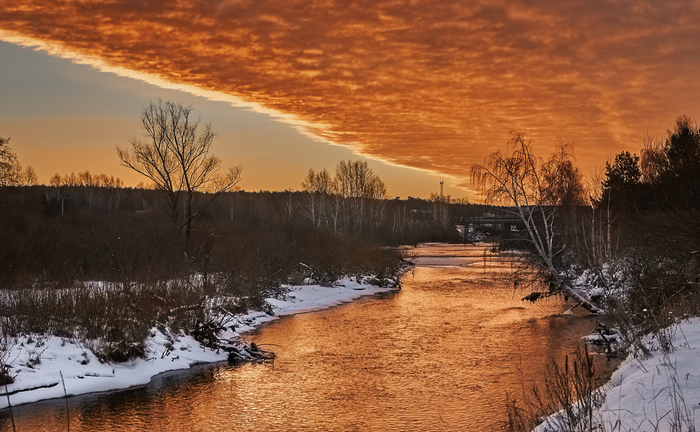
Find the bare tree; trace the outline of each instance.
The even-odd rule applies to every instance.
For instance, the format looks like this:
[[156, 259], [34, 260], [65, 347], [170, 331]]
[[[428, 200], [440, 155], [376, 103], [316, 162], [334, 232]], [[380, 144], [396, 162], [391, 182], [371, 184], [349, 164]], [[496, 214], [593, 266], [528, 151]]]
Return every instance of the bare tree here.
[[344, 198], [348, 199], [349, 209], [349, 219], [354, 222], [354, 230], [359, 234], [361, 232], [364, 221], [367, 204], [367, 200], [382, 200], [387, 197], [387, 193], [385, 184], [379, 177], [374, 174], [372, 170], [365, 161], [348, 161], [340, 161], [336, 167], [335, 185], [336, 183], [336, 192]]
[[37, 185], [38, 183], [38, 177], [34, 169], [31, 165], [26, 168], [24, 172], [25, 182], [26, 185], [29, 186]]
[[60, 174], [59, 173], [55, 173], [49, 180], [49, 185], [52, 186], [61, 186], [62, 184], [62, 178]]
[[382, 199], [386, 198], [386, 187], [383, 181], [379, 177], [374, 174], [372, 170], [365, 161], [348, 161], [340, 161], [336, 167], [336, 175], [335, 179], [338, 193], [345, 198], [378, 199]]
[[10, 139], [0, 138], [0, 182], [4, 180], [7, 174], [6, 173], [10, 168], [16, 159], [16, 155], [12, 152], [8, 145]]
[[434, 222], [443, 229], [448, 229], [452, 221], [450, 210], [451, 198], [449, 195], [445, 196], [439, 194], [431, 193], [429, 200], [432, 204], [430, 208], [430, 213]]
[[15, 154], [9, 147], [9, 139], [0, 138], [0, 186], [18, 186], [24, 183], [24, 174]]
[[287, 191], [282, 202], [282, 208], [285, 215], [288, 220], [291, 220], [294, 216], [297, 210], [298, 205], [294, 196], [294, 193], [290, 191]]
[[307, 193], [305, 194], [303, 212], [306, 217], [316, 226], [320, 226], [324, 219], [327, 223], [325, 208], [326, 204], [326, 198], [331, 194], [335, 192], [335, 182], [325, 168], [316, 174], [313, 169], [309, 169], [307, 176], [303, 181], [301, 185]]
[[[141, 122], [144, 133], [143, 139], [130, 138], [131, 149], [116, 148], [123, 165], [145, 176], [167, 195], [169, 213], [177, 229], [184, 233], [185, 243], [189, 243], [193, 220], [214, 199], [223, 192], [234, 190], [240, 181], [242, 168], [237, 165], [224, 174], [220, 173], [221, 160], [209, 152], [216, 134], [209, 123], [198, 130], [201, 120], [193, 118], [193, 108], [176, 102], [163, 102], [159, 100], [157, 104], [151, 102], [141, 113]], [[198, 208], [194, 209], [194, 195], [199, 192], [206, 192], [211, 194], [206, 203]]]
[[333, 179], [325, 168], [316, 174], [311, 168], [301, 185], [304, 190], [308, 192], [316, 192], [326, 194], [334, 193], [335, 188]]
[[401, 204], [397, 209], [396, 207], [393, 213], [392, 224], [392, 230], [395, 232], [402, 232], [411, 225], [411, 220], [409, 217], [409, 209], [405, 204]]
[[301, 185], [305, 191], [303, 212], [305, 216], [317, 226], [323, 225], [336, 231], [342, 226], [348, 233], [347, 223], [353, 224], [350, 228], [359, 234], [366, 222], [377, 227], [386, 219], [386, 207], [384, 201], [388, 196], [385, 184], [364, 161], [348, 161], [339, 161], [335, 171], [335, 177], [331, 176], [325, 168], [317, 173], [310, 169]]
[[[586, 187], [588, 192], [587, 211], [580, 215], [580, 229], [583, 254], [587, 262], [588, 266], [592, 268], [601, 266], [603, 262], [610, 259], [610, 242], [609, 237], [604, 235], [609, 228], [611, 219], [610, 208], [609, 201], [607, 206], [601, 206], [603, 194], [603, 175], [601, 169], [593, 174]], [[605, 229], [603, 224], [607, 216], [607, 226]]]
[[480, 187], [488, 204], [505, 205], [513, 206], [517, 215], [526, 227], [528, 239], [532, 244], [540, 260], [538, 264], [543, 272], [548, 275], [552, 283], [549, 294], [560, 293], [571, 297], [588, 310], [594, 313], [601, 313], [602, 311], [563, 282], [555, 265], [555, 259], [564, 249], [555, 227], [557, 197], [552, 195], [554, 185], [562, 184], [561, 177], [567, 174], [571, 157], [572, 145], [560, 143], [557, 150], [546, 163], [532, 153], [531, 142], [526, 140], [522, 134], [513, 130], [508, 146], [508, 155], [497, 151], [487, 157], [484, 165], [476, 164], [471, 167], [472, 182]]
[[0, 138], [0, 186], [20, 186], [25, 185], [30, 186], [38, 184], [38, 178], [33, 167], [29, 166], [25, 169], [19, 162], [15, 154], [9, 147], [9, 138], [6, 139]]

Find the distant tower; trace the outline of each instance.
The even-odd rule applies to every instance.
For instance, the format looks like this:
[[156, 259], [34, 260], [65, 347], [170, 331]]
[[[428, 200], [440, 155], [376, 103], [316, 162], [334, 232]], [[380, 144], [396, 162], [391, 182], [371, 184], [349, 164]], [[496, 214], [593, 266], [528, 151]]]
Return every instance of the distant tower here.
[[443, 189], [444, 181], [445, 180], [441, 179], [440, 184], [440, 198], [443, 198]]

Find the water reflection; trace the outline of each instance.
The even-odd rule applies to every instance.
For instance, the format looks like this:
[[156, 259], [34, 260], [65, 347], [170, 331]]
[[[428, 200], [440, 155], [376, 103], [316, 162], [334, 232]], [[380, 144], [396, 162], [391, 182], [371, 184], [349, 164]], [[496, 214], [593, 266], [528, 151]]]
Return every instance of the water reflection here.
[[[377, 298], [368, 298], [323, 312], [298, 315], [279, 320], [249, 336], [279, 354], [275, 363], [238, 366], [220, 365], [194, 369], [185, 373], [163, 375], [146, 387], [112, 394], [90, 395], [70, 399], [71, 430], [151, 430], [160, 431], [185, 430], [365, 431], [370, 430], [499, 430], [504, 410], [503, 401], [506, 391], [517, 392], [542, 378], [546, 360], [572, 352], [580, 342], [580, 337], [595, 325], [595, 319], [560, 315], [564, 305], [556, 298], [532, 305], [521, 302], [522, 292], [515, 293], [503, 269], [509, 264], [496, 260], [482, 261], [483, 250], [465, 247], [419, 251], [424, 256], [433, 255], [427, 266], [419, 266], [405, 276], [402, 291]], [[49, 401], [17, 408], [15, 412], [18, 430], [66, 430], [64, 401]], [[445, 262], [454, 259], [455, 254], [463, 261], [459, 266], [445, 266]]]

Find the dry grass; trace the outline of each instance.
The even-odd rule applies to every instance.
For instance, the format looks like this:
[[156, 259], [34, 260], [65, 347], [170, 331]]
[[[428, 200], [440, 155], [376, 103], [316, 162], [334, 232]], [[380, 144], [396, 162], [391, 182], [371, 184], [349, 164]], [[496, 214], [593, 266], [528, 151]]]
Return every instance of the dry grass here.
[[175, 281], [150, 284], [94, 284], [66, 289], [27, 289], [2, 292], [4, 308], [0, 323], [5, 334], [11, 336], [37, 334], [52, 334], [72, 339], [94, 341], [93, 350], [100, 359], [106, 361], [123, 361], [144, 355], [143, 342], [154, 325], [165, 325], [173, 329], [191, 330], [207, 320], [205, 306], [207, 291], [202, 283], [198, 285]]
[[[507, 419], [503, 429], [512, 432], [530, 431], [545, 420], [548, 429], [564, 432], [581, 432], [593, 430], [593, 412], [603, 403], [602, 394], [598, 389], [599, 384], [593, 359], [586, 347], [578, 349], [570, 358], [567, 354], [562, 365], [553, 360], [548, 368], [543, 387], [531, 386], [529, 394], [523, 394], [523, 400], [519, 402], [511, 395], [506, 394], [506, 407]], [[546, 418], [557, 411], [557, 416], [550, 418]]]

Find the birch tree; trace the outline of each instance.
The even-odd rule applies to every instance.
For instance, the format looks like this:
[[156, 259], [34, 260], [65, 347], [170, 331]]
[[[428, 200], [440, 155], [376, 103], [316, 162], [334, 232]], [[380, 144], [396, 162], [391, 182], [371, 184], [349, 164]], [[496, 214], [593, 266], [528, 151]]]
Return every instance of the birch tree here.
[[316, 174], [313, 169], [309, 169], [307, 176], [302, 183], [302, 186], [307, 193], [305, 195], [305, 205], [303, 208], [304, 215], [311, 220], [312, 224], [316, 226], [321, 226], [323, 220], [327, 218], [325, 210], [327, 197], [335, 191], [334, 181], [328, 172], [325, 168]]
[[[484, 195], [487, 204], [512, 206], [515, 213], [525, 226], [528, 240], [536, 251], [536, 263], [552, 282], [549, 294], [561, 294], [569, 296], [591, 312], [599, 314], [603, 311], [565, 284], [560, 276], [555, 264], [556, 257], [564, 251], [565, 247], [556, 229], [555, 222], [557, 213], [556, 200], [552, 194], [554, 185], [559, 185], [571, 161], [573, 148], [571, 144], [559, 144], [557, 151], [545, 162], [533, 154], [531, 142], [526, 140], [522, 134], [512, 131], [505, 155], [499, 150], [488, 156], [483, 164], [473, 164], [470, 171], [472, 182], [477, 185]], [[528, 299], [537, 299], [536, 295]]]

